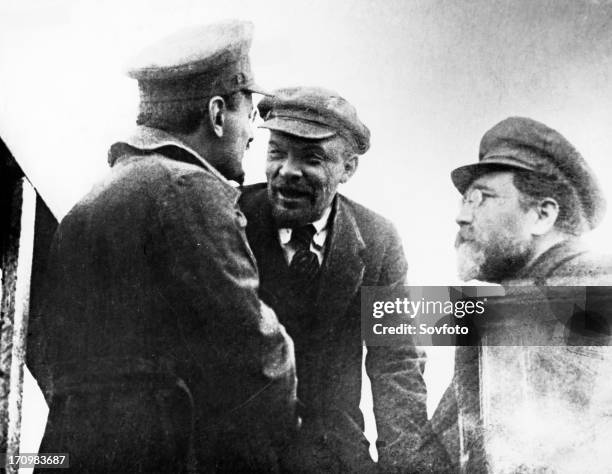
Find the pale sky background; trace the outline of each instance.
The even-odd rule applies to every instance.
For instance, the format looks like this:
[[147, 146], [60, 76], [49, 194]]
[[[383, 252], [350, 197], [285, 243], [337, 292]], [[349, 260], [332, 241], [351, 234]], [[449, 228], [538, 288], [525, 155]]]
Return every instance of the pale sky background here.
[[[448, 177], [453, 167], [476, 161], [479, 141], [486, 130], [509, 115], [526, 115], [558, 129], [580, 150], [597, 174], [609, 195], [612, 188], [612, 3], [607, 1], [522, 0], [514, 1], [305, 0], [239, 1], [176, 0], [170, 1], [4, 0], [0, 6], [0, 135], [55, 214], [61, 218], [106, 170], [106, 151], [111, 143], [129, 133], [136, 117], [137, 84], [121, 74], [128, 59], [144, 45], [177, 29], [232, 17], [252, 20], [256, 26], [251, 58], [257, 81], [268, 89], [293, 85], [319, 85], [334, 89], [353, 103], [372, 133], [372, 148], [361, 160], [359, 171], [342, 192], [393, 220], [403, 239], [410, 267], [409, 280], [414, 285], [456, 283], [453, 246], [459, 197]], [[427, 381], [434, 401], [447, 384], [450, 369], [448, 351], [438, 356], [432, 350]], [[267, 134], [260, 129], [245, 162], [248, 183], [262, 180]], [[588, 237], [596, 249], [605, 250], [612, 231], [611, 217]]]

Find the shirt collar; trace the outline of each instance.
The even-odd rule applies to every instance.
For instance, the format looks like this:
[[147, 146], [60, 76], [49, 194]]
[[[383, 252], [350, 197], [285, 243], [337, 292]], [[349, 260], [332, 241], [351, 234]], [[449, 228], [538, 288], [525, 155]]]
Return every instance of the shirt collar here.
[[[323, 212], [322, 217], [317, 220], [311, 223], [315, 228], [316, 232], [313, 237], [313, 241], [317, 246], [322, 248], [325, 242], [326, 234], [328, 223], [329, 217], [331, 213], [331, 205]], [[279, 235], [280, 241], [282, 245], [286, 245], [290, 242], [292, 234], [292, 228], [279, 228]]]
[[130, 137], [125, 140], [119, 141], [112, 145], [108, 153], [108, 161], [111, 167], [122, 154], [121, 149], [124, 144], [140, 150], [153, 151], [166, 146], [172, 146], [180, 148], [192, 155], [206, 170], [233, 189], [233, 185], [202, 156], [177, 137], [165, 131], [155, 128], [141, 125], [137, 127], [135, 131]]

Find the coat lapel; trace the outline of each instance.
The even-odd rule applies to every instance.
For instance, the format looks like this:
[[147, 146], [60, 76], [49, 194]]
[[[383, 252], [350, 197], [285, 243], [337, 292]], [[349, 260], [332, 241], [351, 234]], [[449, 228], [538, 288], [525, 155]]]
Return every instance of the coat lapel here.
[[321, 273], [320, 287], [317, 302], [318, 314], [325, 321], [330, 321], [344, 314], [348, 306], [362, 284], [365, 266], [362, 256], [365, 246], [362, 236], [350, 208], [346, 205], [342, 197], [338, 195], [335, 201], [333, 216], [333, 222]]
[[[316, 313], [320, 321], [331, 321], [340, 315], [344, 315], [348, 306], [362, 284], [365, 266], [362, 255], [366, 247], [352, 212], [339, 194], [334, 201], [334, 207], [331, 217], [331, 232], [328, 238], [316, 303]], [[261, 280], [260, 290], [262, 299], [273, 306], [285, 306], [287, 296], [282, 290], [288, 277], [288, 268], [279, 242], [275, 223], [272, 216], [270, 204], [264, 191], [259, 191], [257, 196], [249, 205], [247, 233], [249, 241], [257, 259]]]
[[261, 280], [260, 287], [260, 295], [266, 303], [275, 307], [283, 302], [284, 295], [281, 289], [285, 287], [284, 283], [288, 276], [288, 269], [282, 249], [278, 240], [277, 229], [273, 219], [270, 205], [265, 190], [259, 192], [254, 202], [250, 206], [250, 211], [248, 217], [247, 234], [250, 245], [256, 257]]

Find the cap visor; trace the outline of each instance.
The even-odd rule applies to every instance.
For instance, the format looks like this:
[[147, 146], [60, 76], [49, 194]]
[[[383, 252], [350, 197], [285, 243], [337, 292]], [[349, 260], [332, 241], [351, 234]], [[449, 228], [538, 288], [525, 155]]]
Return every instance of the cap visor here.
[[462, 166], [453, 170], [451, 173], [451, 181], [462, 195], [474, 180], [483, 175], [494, 171], [516, 169], [523, 169], [533, 171], [533, 168], [516, 163], [510, 163], [506, 160], [497, 161], [493, 158], [483, 162]]
[[284, 117], [281, 118], [275, 117], [264, 122], [259, 128], [265, 128], [276, 131], [303, 138], [312, 139], [324, 139], [334, 136], [337, 132], [332, 128], [310, 122], [306, 122], [296, 119]]
[[275, 95], [272, 92], [268, 91], [261, 87], [257, 84], [252, 84], [244, 88], [244, 90], [254, 93], [266, 96], [271, 96]]

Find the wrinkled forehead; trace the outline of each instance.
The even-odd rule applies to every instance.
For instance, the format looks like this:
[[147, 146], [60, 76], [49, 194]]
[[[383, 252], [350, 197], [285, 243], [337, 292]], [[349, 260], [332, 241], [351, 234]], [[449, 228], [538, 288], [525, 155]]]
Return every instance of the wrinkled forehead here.
[[466, 190], [466, 193], [475, 189], [492, 191], [498, 193], [507, 195], [518, 194], [520, 193], [514, 184], [514, 172], [507, 170], [500, 170], [498, 171], [492, 171], [481, 175], [472, 181]]

